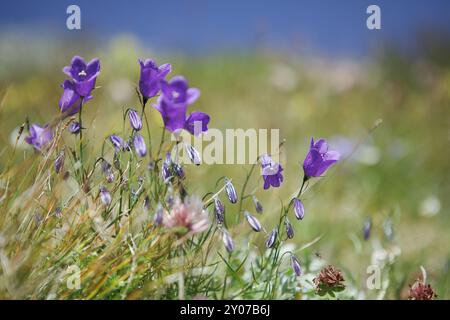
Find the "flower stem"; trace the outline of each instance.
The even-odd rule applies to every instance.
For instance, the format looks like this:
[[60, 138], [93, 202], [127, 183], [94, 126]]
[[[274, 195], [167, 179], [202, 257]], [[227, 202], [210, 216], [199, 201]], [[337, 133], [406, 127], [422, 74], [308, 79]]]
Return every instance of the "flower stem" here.
[[257, 163], [254, 163], [251, 168], [245, 179], [240, 196], [239, 204], [239, 208], [237, 214], [237, 223], [241, 222], [240, 221], [240, 217], [242, 209], [243, 203], [244, 197], [245, 199], [245, 194], [244, 194], [249, 180]]
[[79, 152], [81, 168], [81, 179], [83, 180], [84, 173], [83, 162], [83, 144], [82, 140], [83, 138], [82, 131], [83, 133], [82, 118], [83, 99], [84, 98], [81, 98], [80, 105], [80, 109], [78, 114], [79, 118], [80, 131], [79, 136], [80, 137], [79, 144]]

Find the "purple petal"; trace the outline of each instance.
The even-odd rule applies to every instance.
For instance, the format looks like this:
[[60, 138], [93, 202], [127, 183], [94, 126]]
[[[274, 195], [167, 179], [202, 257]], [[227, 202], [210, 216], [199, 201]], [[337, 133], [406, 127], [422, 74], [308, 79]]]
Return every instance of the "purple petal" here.
[[188, 88], [186, 94], [186, 100], [187, 104], [191, 104], [195, 102], [200, 96], [200, 90], [196, 88]]
[[185, 123], [185, 129], [191, 133], [192, 134], [196, 136], [200, 135], [202, 132], [206, 132], [208, 129], [208, 124], [210, 120], [210, 118], [208, 114], [201, 112], [192, 112], [187, 119]]

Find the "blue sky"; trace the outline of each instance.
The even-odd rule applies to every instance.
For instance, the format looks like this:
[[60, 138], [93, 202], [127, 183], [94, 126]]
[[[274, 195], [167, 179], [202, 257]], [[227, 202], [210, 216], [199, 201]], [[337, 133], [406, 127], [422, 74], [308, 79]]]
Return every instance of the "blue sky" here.
[[[370, 53], [380, 42], [387, 41], [407, 45], [414, 41], [416, 32], [429, 28], [450, 32], [450, 0], [387, 0], [383, 1], [349, 0], [239, 0], [173, 0], [169, 1], [135, 0], [94, 1], [84, 0], [73, 1], [59, 0], [17, 1], [2, 1], [0, 8], [0, 31], [18, 30], [27, 30], [27, 32], [41, 34], [42, 30], [67, 38], [94, 35], [101, 39], [107, 39], [121, 33], [132, 33], [148, 46], [185, 53], [199, 53], [226, 50], [242, 50], [251, 49], [262, 43], [273, 48], [299, 48], [317, 51], [334, 55], [364, 55]], [[66, 9], [69, 4], [78, 4], [82, 9], [82, 31], [69, 31], [65, 30]], [[371, 4], [380, 5], [382, 27], [381, 31], [371, 31], [366, 28], [366, 7]]]

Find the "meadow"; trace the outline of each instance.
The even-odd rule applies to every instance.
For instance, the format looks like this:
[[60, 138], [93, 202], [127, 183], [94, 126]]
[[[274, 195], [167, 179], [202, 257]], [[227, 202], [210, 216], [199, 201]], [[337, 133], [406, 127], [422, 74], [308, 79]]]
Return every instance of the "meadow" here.
[[[127, 37], [121, 37], [100, 48], [90, 41], [74, 44], [0, 40], [0, 299], [406, 299], [411, 296], [410, 286], [418, 279], [431, 286], [439, 299], [448, 299], [450, 286], [449, 215], [450, 171], [450, 62], [447, 55], [436, 55], [432, 49], [415, 58], [387, 49], [364, 61], [298, 56], [268, 51], [213, 54], [202, 57], [155, 53]], [[167, 131], [162, 138], [164, 124], [158, 111], [147, 105], [145, 113], [151, 135], [149, 139], [145, 122], [140, 132], [153, 151], [152, 158], [132, 156], [136, 151], [116, 151], [109, 138], [112, 133], [125, 138], [136, 133], [130, 126], [127, 109], [134, 108], [141, 114], [141, 103], [137, 92], [140, 66], [137, 60], [148, 58], [173, 65], [167, 79], [182, 74], [201, 94], [192, 110], [204, 112], [210, 116], [209, 127], [225, 131], [229, 128], [249, 128], [280, 129], [280, 158], [284, 180], [280, 187], [264, 190], [259, 165], [184, 165], [184, 175], [163, 179], [164, 154], [175, 146]], [[68, 132], [70, 124], [79, 119], [77, 114], [62, 119], [58, 102], [64, 90], [59, 86], [67, 77], [62, 71], [76, 54], [88, 60], [98, 57], [102, 63], [92, 98], [83, 106], [82, 155], [80, 163], [80, 136]], [[209, 222], [201, 231], [172, 230], [166, 220], [176, 202], [192, 196], [200, 198]], [[330, 149], [339, 151], [341, 158], [320, 177], [309, 180], [301, 191], [303, 163], [309, 149], [311, 137], [326, 139]], [[54, 124], [54, 139], [44, 151], [37, 151], [25, 142], [31, 123]], [[346, 281], [321, 291], [317, 284], [320, 272], [331, 264]], [[300, 190], [305, 216], [297, 220], [291, 201]], [[224, 176], [231, 180], [236, 190], [237, 203], [230, 203]], [[218, 196], [224, 206], [226, 223], [218, 223], [215, 200]], [[380, 268], [378, 288], [369, 288], [366, 281], [375, 273], [371, 266]], [[265, 229], [259, 233], [245, 217], [245, 212], [251, 213]], [[287, 214], [294, 236], [287, 236], [283, 214]], [[65, 155], [63, 168], [55, 171], [55, 162], [61, 153]], [[268, 242], [271, 230], [277, 230], [277, 236], [272, 246]], [[255, 208], [253, 199], [257, 199], [264, 209]], [[115, 175], [108, 181], [110, 171]]]

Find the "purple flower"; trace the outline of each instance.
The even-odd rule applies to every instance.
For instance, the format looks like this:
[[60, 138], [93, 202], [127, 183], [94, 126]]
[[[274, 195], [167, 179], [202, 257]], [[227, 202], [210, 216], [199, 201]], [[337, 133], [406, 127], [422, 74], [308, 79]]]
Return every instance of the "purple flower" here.
[[230, 180], [226, 178], [225, 180], [226, 186], [225, 184], [225, 188], [229, 201], [234, 204], [237, 202], [237, 194], [233, 184], [232, 184], [231, 180]]
[[150, 59], [143, 61], [139, 59], [140, 69], [140, 73], [139, 88], [142, 95], [145, 101], [157, 95], [160, 88], [159, 82], [164, 79], [165, 76], [171, 72], [171, 64], [164, 64], [158, 67], [154, 61]]
[[67, 117], [75, 114], [79, 112], [81, 107], [81, 104], [86, 102], [92, 99], [92, 96], [87, 96], [82, 99], [80, 95], [76, 92], [76, 85], [73, 81], [69, 80], [65, 80], [61, 85], [64, 90], [59, 102], [60, 111]]
[[127, 145], [122, 138], [116, 135], [111, 135], [109, 138], [111, 142], [116, 150], [117, 151], [122, 151], [126, 149]]
[[128, 114], [130, 122], [131, 125], [134, 130], [139, 131], [142, 129], [142, 123], [141, 119], [136, 110], [132, 109], [129, 109]]
[[69, 132], [71, 132], [73, 134], [78, 134], [81, 130], [82, 129], [80, 123], [78, 122], [72, 122], [69, 126]]
[[208, 124], [211, 118], [207, 114], [200, 112], [193, 112], [188, 116], [186, 116], [188, 106], [196, 101], [200, 95], [200, 91], [195, 88], [189, 88], [186, 79], [181, 76], [176, 76], [169, 81], [171, 82], [161, 81], [161, 88], [162, 94], [154, 108], [158, 110], [162, 116], [165, 127], [171, 132], [177, 132], [184, 129], [196, 136], [208, 130]]
[[144, 157], [147, 153], [147, 150], [146, 145], [144, 139], [141, 135], [137, 134], [136, 134], [134, 138], [134, 147], [136, 152], [140, 157]]
[[32, 124], [29, 129], [29, 136], [25, 138], [25, 140], [28, 144], [32, 145], [35, 149], [40, 151], [50, 143], [53, 138], [53, 134], [51, 129], [49, 125], [48, 124], [43, 127], [40, 127], [40, 126], [36, 124]]
[[294, 208], [294, 212], [295, 216], [298, 220], [302, 220], [304, 218], [305, 212], [303, 204], [298, 198], [294, 198], [293, 200]]
[[273, 229], [271, 233], [270, 233], [266, 242], [266, 247], [268, 248], [272, 248], [274, 245], [276, 241], [277, 237], [278, 234], [277, 229]]
[[300, 276], [302, 273], [302, 269], [300, 263], [297, 258], [293, 255], [291, 255], [291, 264], [292, 268], [294, 271], [296, 275], [296, 276]]
[[112, 200], [111, 195], [108, 190], [104, 186], [100, 187], [100, 196], [101, 200], [104, 205], [109, 206], [111, 204]]
[[71, 62], [71, 65], [63, 68], [63, 72], [72, 78], [74, 82], [74, 87], [77, 94], [82, 97], [88, 97], [93, 89], [95, 85], [96, 79], [100, 72], [100, 61], [96, 58], [92, 60], [87, 64], [85, 62], [83, 58], [78, 56], [74, 56]]
[[260, 159], [262, 168], [262, 174], [264, 181], [264, 189], [268, 189], [270, 186], [275, 187], [279, 187], [283, 181], [283, 177], [281, 173], [283, 170], [282, 166], [279, 163], [275, 163], [271, 158], [271, 157], [266, 154], [263, 154]]
[[234, 244], [233, 240], [230, 235], [228, 231], [224, 229], [222, 231], [222, 240], [227, 251], [230, 253], [234, 250]]
[[321, 176], [329, 167], [339, 160], [340, 156], [339, 151], [329, 151], [327, 142], [323, 139], [321, 139], [316, 142], [311, 137], [310, 149], [304, 161], [303, 166], [304, 172], [306, 178], [317, 177]]
[[288, 219], [286, 219], [285, 222], [286, 233], [288, 238], [291, 239], [294, 237], [294, 230], [292, 225]]
[[246, 211], [245, 214], [244, 214], [247, 221], [252, 228], [255, 232], [260, 232], [262, 228], [260, 222], [256, 218]]

